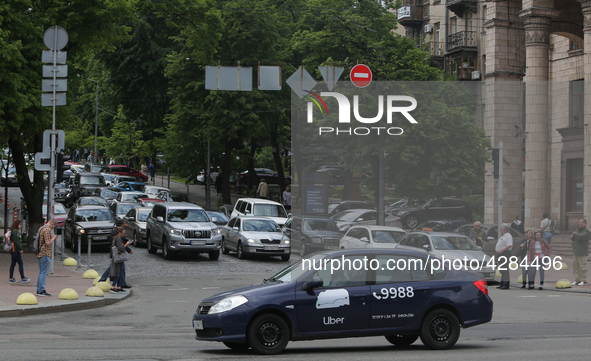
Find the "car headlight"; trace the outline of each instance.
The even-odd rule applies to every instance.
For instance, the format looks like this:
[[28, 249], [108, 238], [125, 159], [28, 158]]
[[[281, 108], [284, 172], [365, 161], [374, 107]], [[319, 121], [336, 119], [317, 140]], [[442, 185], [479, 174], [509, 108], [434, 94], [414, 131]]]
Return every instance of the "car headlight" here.
[[84, 229], [80, 229], [77, 231], [81, 234], [85, 234], [85, 230]]
[[212, 230], [212, 236], [219, 235], [221, 233], [221, 229], [217, 228], [216, 228]]
[[282, 241], [282, 244], [287, 245], [291, 244], [290, 243], [290, 240], [288, 238], [284, 238]]
[[248, 299], [244, 296], [240, 295], [236, 295], [223, 299], [217, 303], [212, 306], [207, 314], [216, 314], [228, 311], [248, 302]]
[[183, 230], [179, 229], [171, 229], [171, 234], [176, 235], [182, 236], [183, 234]]
[[318, 237], [312, 237], [311, 240], [312, 243], [318, 244], [322, 243], [322, 239]]
[[247, 243], [254, 244], [260, 243], [259, 239], [253, 238], [249, 238], [251, 239], [247, 239]]

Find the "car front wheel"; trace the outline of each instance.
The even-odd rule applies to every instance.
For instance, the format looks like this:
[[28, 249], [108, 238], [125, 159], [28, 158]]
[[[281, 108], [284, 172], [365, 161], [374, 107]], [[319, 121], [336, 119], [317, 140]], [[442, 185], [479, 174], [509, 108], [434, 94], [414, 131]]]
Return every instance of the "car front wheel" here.
[[428, 313], [423, 320], [420, 332], [420, 336], [421, 340], [427, 348], [438, 350], [448, 349], [455, 345], [460, 335], [460, 324], [456, 316], [451, 311], [444, 309], [437, 309]]
[[281, 258], [282, 261], [289, 261], [290, 257], [290, 254], [286, 254], [288, 255], [282, 255]]
[[306, 256], [307, 252], [306, 248], [305, 243], [304, 241], [301, 242], [300, 251], [300, 256], [302, 257]]
[[272, 355], [277, 354], [283, 351], [289, 342], [290, 334], [288, 325], [280, 316], [273, 314], [262, 314], [257, 317], [249, 324], [246, 336], [248, 345], [252, 348], [255, 353], [266, 355]]
[[210, 260], [218, 260], [220, 256], [220, 250], [216, 250], [214, 251], [210, 251], [208, 254]]
[[243, 250], [243, 248], [241, 242], [239, 242], [237, 248], [237, 258], [240, 259], [244, 259], [245, 257]]
[[222, 253], [226, 255], [229, 254], [229, 250], [226, 247], [226, 245], [225, 238], [222, 238], [221, 247], [221, 249]]
[[148, 231], [147, 236], [147, 249], [150, 254], [154, 254], [157, 252], [157, 248], [153, 246], [152, 239], [151, 240], [151, 235]]
[[172, 259], [172, 253], [169, 248], [168, 246], [168, 242], [166, 238], [163, 238], [162, 241], [162, 246], [163, 256], [165, 260], [169, 260]]
[[405, 222], [406, 227], [411, 229], [416, 227], [419, 223], [419, 221], [417, 217], [413, 215], [409, 216], [408, 216]]

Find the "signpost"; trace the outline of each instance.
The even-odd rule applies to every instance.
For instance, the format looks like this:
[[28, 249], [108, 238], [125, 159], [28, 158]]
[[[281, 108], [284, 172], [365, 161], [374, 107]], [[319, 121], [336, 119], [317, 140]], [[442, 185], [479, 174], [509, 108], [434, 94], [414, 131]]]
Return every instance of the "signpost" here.
[[371, 83], [372, 79], [372, 73], [370, 69], [366, 65], [362, 64], [358, 64], [351, 69], [350, 76], [351, 82], [356, 86], [360, 88], [365, 88]]

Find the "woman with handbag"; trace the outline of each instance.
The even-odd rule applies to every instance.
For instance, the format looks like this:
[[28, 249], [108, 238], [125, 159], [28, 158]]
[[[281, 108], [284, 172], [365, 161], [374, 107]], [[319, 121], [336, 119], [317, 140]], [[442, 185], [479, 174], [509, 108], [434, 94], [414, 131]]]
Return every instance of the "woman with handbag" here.
[[522, 286], [521, 288], [525, 289], [527, 284], [528, 269], [526, 265], [522, 264], [523, 259], [526, 259], [528, 255], [530, 245], [533, 240], [534, 242], [534, 234], [532, 230], [528, 230], [526, 233], [526, 238], [522, 242], [517, 250], [516, 255], [518, 257], [518, 261], [521, 266], [522, 270]]
[[21, 283], [26, 283], [30, 281], [24, 274], [24, 269], [23, 262], [21, 254], [23, 253], [22, 246], [22, 225], [21, 220], [15, 220], [10, 228], [10, 239], [12, 246], [10, 251], [11, 255], [11, 264], [9, 270], [9, 283], [15, 283], [19, 282], [14, 278], [14, 270], [17, 263], [19, 266], [19, 271], [21, 278]]
[[[528, 289], [530, 290], [534, 289], [534, 283], [535, 279], [536, 271], [539, 270], [540, 276], [540, 281], [539, 290], [543, 290], [544, 280], [545, 275], [544, 272], [544, 265], [543, 260], [545, 256], [550, 257], [551, 253], [551, 248], [548, 242], [543, 239], [542, 231], [537, 231], [535, 234], [535, 239], [530, 245], [528, 254], [529, 274], [528, 281], [529, 285]], [[536, 265], [531, 266], [535, 259], [537, 259]]]
[[124, 229], [121, 227], [116, 230], [116, 235], [113, 240], [111, 252], [112, 252], [111, 268], [109, 277], [112, 281], [112, 286], [110, 290], [111, 293], [116, 293], [125, 292], [119, 285], [120, 275], [123, 263], [127, 259], [127, 255], [126, 248], [130, 243], [129, 241], [124, 244], [122, 239], [125, 233]]

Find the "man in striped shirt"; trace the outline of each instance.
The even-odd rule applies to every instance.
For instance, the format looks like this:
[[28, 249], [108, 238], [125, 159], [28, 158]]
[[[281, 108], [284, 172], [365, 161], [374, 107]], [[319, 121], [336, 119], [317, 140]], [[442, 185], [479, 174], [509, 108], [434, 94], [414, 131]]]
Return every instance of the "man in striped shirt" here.
[[52, 296], [45, 291], [45, 282], [49, 272], [52, 253], [52, 244], [58, 236], [51, 234], [52, 230], [56, 228], [57, 224], [56, 219], [51, 219], [43, 226], [39, 233], [39, 252], [36, 256], [39, 261], [39, 273], [37, 283], [37, 296]]

